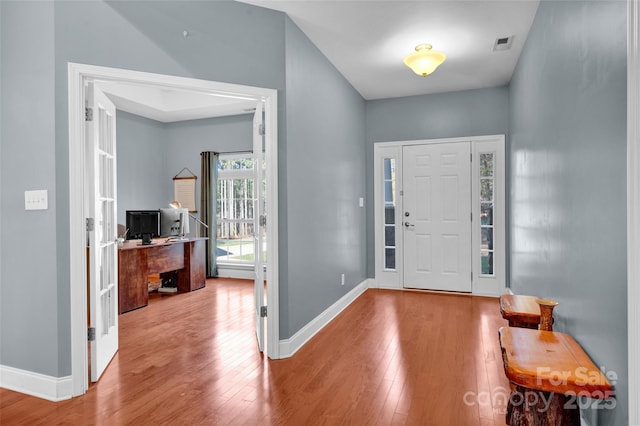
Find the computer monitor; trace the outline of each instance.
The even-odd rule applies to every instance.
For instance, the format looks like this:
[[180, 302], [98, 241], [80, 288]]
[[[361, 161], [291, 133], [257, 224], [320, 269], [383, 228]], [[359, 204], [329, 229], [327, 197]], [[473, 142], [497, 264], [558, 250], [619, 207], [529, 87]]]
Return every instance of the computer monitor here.
[[177, 209], [173, 208], [160, 208], [160, 235], [163, 237], [181, 237], [189, 233], [189, 213], [187, 208], [181, 208]]
[[129, 240], [134, 239], [146, 239], [157, 238], [160, 234], [159, 232], [160, 214], [159, 210], [126, 210], [126, 226], [128, 230], [126, 238]]

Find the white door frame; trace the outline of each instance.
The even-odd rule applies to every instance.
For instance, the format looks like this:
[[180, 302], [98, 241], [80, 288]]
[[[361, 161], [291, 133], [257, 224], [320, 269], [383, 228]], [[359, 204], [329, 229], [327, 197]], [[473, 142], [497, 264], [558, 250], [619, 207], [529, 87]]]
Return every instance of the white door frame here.
[[85, 187], [85, 217], [93, 218], [95, 225], [93, 232], [88, 232], [89, 257], [88, 292], [89, 325], [96, 331], [90, 344], [90, 382], [97, 382], [117, 352], [119, 345], [118, 291], [118, 252], [116, 240], [117, 234], [117, 187], [116, 106], [100, 88], [98, 84], [87, 84], [85, 93], [89, 100], [88, 104], [94, 112], [93, 121], [85, 121], [85, 130], [88, 168], [85, 172], [87, 187]]
[[[505, 135], [489, 135], [454, 138], [382, 142], [374, 144], [374, 194], [375, 278], [372, 287], [398, 289], [403, 289], [402, 284], [404, 280], [401, 260], [403, 243], [400, 225], [402, 218], [398, 216], [398, 212], [404, 211], [400, 194], [402, 186], [402, 147], [409, 145], [434, 144], [465, 142], [471, 142], [471, 149], [475, 159], [478, 153], [483, 152], [496, 151], [496, 161], [501, 164], [496, 177], [496, 193], [500, 195], [496, 197], [496, 214], [495, 219], [501, 226], [496, 226], [494, 240], [500, 251], [496, 250], [494, 261], [495, 277], [482, 277], [479, 272], [480, 262], [472, 259], [473, 280], [472, 285], [472, 294], [496, 296], [506, 292], [506, 226]], [[382, 233], [383, 218], [382, 203], [383, 197], [381, 181], [382, 173], [382, 158], [396, 157], [396, 246], [397, 254], [396, 267], [395, 271], [383, 270], [384, 252], [381, 248], [384, 237]], [[480, 231], [474, 227], [478, 221], [474, 219], [472, 233], [472, 250], [479, 249], [479, 243]], [[475, 218], [479, 218], [479, 206], [475, 206], [474, 199], [478, 189], [472, 186], [472, 210]], [[476, 179], [477, 165], [475, 163], [472, 172], [472, 184]]]
[[85, 92], [85, 83], [89, 81], [101, 81], [135, 83], [190, 90], [251, 101], [265, 101], [265, 135], [267, 166], [266, 174], [269, 199], [267, 217], [268, 240], [267, 295], [269, 314], [267, 318], [267, 355], [274, 360], [280, 358], [279, 349], [278, 229], [277, 142], [277, 90], [150, 73], [72, 63], [68, 63], [69, 152], [70, 278], [71, 363], [72, 396], [84, 395], [88, 388], [86, 263], [86, 236], [84, 210], [85, 166], [85, 134], [84, 130]]
[[640, 359], [640, 263], [636, 262], [640, 255], [640, 4], [638, 0], [628, 0], [627, 65], [627, 225], [627, 263], [628, 325], [627, 329], [628, 347], [628, 394], [629, 424], [640, 424], [640, 367], [637, 362], [630, 361]]

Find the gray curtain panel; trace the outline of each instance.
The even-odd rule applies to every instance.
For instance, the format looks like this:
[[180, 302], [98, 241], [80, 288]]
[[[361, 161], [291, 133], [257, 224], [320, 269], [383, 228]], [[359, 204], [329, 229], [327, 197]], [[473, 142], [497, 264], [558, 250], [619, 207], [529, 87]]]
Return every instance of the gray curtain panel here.
[[217, 239], [217, 196], [218, 166], [219, 154], [215, 152], [202, 152], [201, 154], [201, 220], [208, 225], [208, 229], [204, 228], [203, 236], [208, 237], [206, 244], [206, 271], [207, 277], [216, 277], [218, 273], [217, 268], [216, 255]]

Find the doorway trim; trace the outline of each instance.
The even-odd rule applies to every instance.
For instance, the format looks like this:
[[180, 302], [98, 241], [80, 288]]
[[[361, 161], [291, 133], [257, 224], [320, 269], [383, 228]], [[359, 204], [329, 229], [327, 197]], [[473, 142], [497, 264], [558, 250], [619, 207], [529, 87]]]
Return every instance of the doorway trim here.
[[278, 227], [278, 178], [277, 173], [278, 167], [277, 90], [196, 79], [89, 65], [68, 62], [69, 185], [70, 253], [70, 304], [72, 397], [84, 394], [88, 389], [87, 314], [86, 261], [86, 236], [84, 207], [85, 199], [85, 134], [84, 130], [85, 96], [85, 84], [90, 81], [103, 81], [144, 84], [203, 92], [214, 95], [248, 100], [263, 101], [265, 108], [265, 155], [267, 162], [266, 178], [269, 197], [267, 216], [267, 249], [269, 253], [267, 267], [267, 298], [269, 306], [269, 315], [267, 319], [267, 356], [273, 359], [279, 359]]
[[[495, 252], [495, 276], [489, 278], [480, 274], [480, 259], [470, 258], [473, 273], [472, 284], [472, 294], [477, 295], [497, 296], [507, 291], [506, 272], [506, 186], [505, 135], [488, 135], [484, 136], [382, 142], [374, 143], [374, 233], [375, 243], [374, 253], [375, 273], [374, 284], [370, 287], [393, 289], [403, 289], [404, 277], [402, 263], [403, 249], [401, 217], [396, 214], [395, 220], [396, 236], [396, 268], [392, 270], [384, 270], [384, 259], [383, 210], [382, 159], [392, 157], [396, 159], [396, 184], [395, 189], [396, 211], [403, 211], [401, 191], [402, 187], [402, 147], [412, 145], [439, 144], [469, 142], [474, 160], [471, 170], [472, 174], [472, 212], [475, 219], [480, 217], [479, 207], [476, 202], [478, 189], [475, 185], [478, 153], [493, 151], [496, 155], [495, 159], [498, 164], [495, 184], [496, 188], [496, 221], [501, 225], [496, 227], [494, 240], [501, 250]], [[473, 227], [472, 232], [472, 254], [479, 246], [480, 230]], [[474, 219], [473, 226], [480, 221]]]
[[627, 245], [627, 311], [628, 319], [627, 329], [628, 349], [628, 424], [640, 424], [640, 366], [630, 360], [637, 360], [640, 355], [640, 265], [637, 260], [640, 255], [640, 37], [640, 2], [636, 0], [627, 0], [627, 7], [627, 112], [627, 232], [628, 236]]

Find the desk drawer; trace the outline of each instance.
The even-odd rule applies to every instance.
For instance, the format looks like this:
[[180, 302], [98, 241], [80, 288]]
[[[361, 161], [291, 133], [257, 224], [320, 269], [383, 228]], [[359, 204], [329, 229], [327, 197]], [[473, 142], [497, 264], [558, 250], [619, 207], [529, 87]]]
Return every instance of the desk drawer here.
[[166, 245], [148, 248], [147, 254], [148, 258], [147, 262], [148, 268], [148, 274], [167, 272], [184, 268], [184, 244], [180, 243]]

